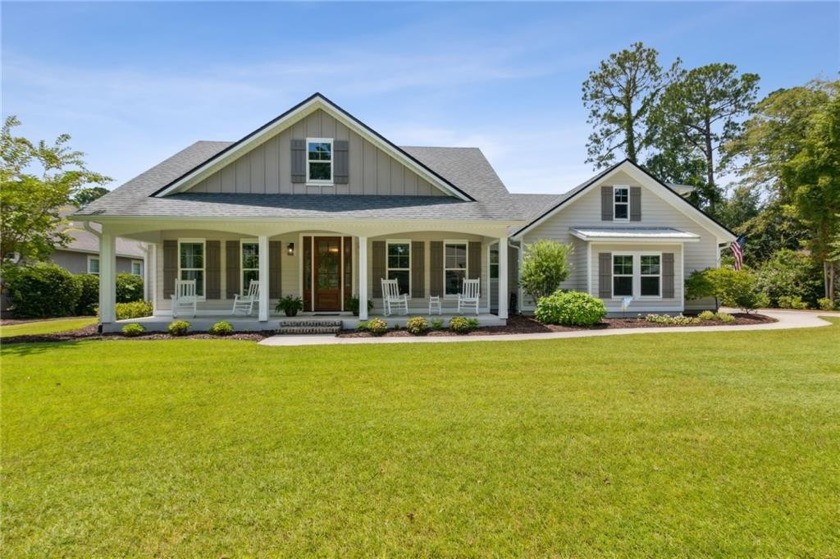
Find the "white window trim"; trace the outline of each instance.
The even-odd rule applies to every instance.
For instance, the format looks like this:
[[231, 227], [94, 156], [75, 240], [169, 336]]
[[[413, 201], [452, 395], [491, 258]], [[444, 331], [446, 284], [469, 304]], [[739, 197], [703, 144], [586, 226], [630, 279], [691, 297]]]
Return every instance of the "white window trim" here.
[[465, 279], [469, 277], [469, 242], [466, 240], [443, 240], [443, 261], [442, 265], [443, 281], [443, 295], [445, 299], [457, 299], [459, 293], [451, 294], [446, 294], [446, 272], [449, 270], [461, 270], [459, 269], [446, 267], [446, 249], [447, 245], [465, 245], [465, 258], [466, 264], [463, 270]]
[[[630, 185], [615, 185], [613, 188], [612, 206], [613, 210], [613, 221], [622, 222], [630, 222]], [[626, 205], [627, 209], [627, 213], [625, 218], [620, 218], [616, 216], [616, 208], [618, 204], [615, 200], [616, 200], [616, 194], [618, 190], [626, 190], [627, 196], [627, 200]], [[625, 205], [625, 203], [621, 203], [621, 205]]]
[[[178, 259], [178, 267], [177, 278], [181, 279], [182, 275], [181, 260], [180, 256], [182, 244], [202, 244], [203, 266], [200, 270], [204, 273], [201, 274], [203, 279], [202, 284], [201, 295], [197, 297], [197, 301], [206, 301], [206, 281], [207, 277], [206, 264], [207, 255], [206, 248], [206, 239], [202, 238], [178, 238], [178, 251], [177, 255]], [[199, 268], [187, 268], [187, 270], [199, 270]]]
[[[141, 277], [144, 275], [143, 272], [143, 261], [141, 260], [131, 260], [130, 267], [131, 265], [131, 274], [136, 275]], [[139, 274], [135, 274], [134, 272], [134, 268], [135, 264], [139, 265], [141, 268], [140, 267], [140, 272]]]
[[[259, 259], [263, 256], [259, 254], [259, 240], [255, 238], [248, 238], [246, 239], [240, 239], [239, 266], [240, 284], [242, 293], [247, 293], [248, 287], [245, 282], [245, 271], [256, 271], [259, 278]], [[258, 264], [257, 268], [244, 268], [244, 244], [252, 244], [257, 245], [257, 252]]]
[[[612, 252], [611, 271], [611, 299], [622, 299], [625, 295], [614, 295], [614, 258], [617, 256], [631, 256], [633, 260], [632, 289], [632, 297], [641, 300], [659, 300], [663, 299], [662, 294], [662, 260], [663, 252], [653, 251]], [[659, 295], [641, 295], [641, 256], [655, 256], [659, 258], [659, 272], [658, 276], [648, 274], [644, 277], [659, 277]]]
[[[101, 270], [101, 261], [99, 256], [89, 255], [87, 257], [87, 274], [99, 275]], [[91, 264], [92, 260], [97, 262], [97, 267], [100, 271], [95, 272], [91, 271]]]
[[[335, 159], [334, 142], [334, 138], [306, 138], [305, 150], [306, 172], [306, 184], [316, 186], [330, 186], [334, 185]], [[309, 144], [311, 143], [328, 143], [330, 146], [330, 152], [331, 158], [329, 162], [330, 164], [330, 177], [328, 180], [310, 179], [310, 173]], [[318, 161], [313, 161], [317, 163]]]
[[[390, 278], [390, 270], [401, 271], [408, 271], [408, 294], [410, 299], [412, 291], [412, 249], [410, 240], [400, 239], [388, 239], [386, 242], [386, 278]], [[408, 246], [408, 251], [409, 263], [408, 268], [391, 268], [389, 264], [389, 252], [388, 247], [393, 244], [404, 244]]]
[[[637, 292], [636, 287], [637, 265], [636, 258], [633, 253], [619, 253], [613, 252], [610, 264], [611, 268], [611, 299], [621, 299], [628, 296], [635, 297]], [[625, 257], [627, 256], [631, 257], [632, 272], [629, 276], [626, 274], [615, 275], [615, 261], [616, 257]], [[615, 277], [631, 277], [631, 292], [629, 295], [621, 294], [615, 294]]]

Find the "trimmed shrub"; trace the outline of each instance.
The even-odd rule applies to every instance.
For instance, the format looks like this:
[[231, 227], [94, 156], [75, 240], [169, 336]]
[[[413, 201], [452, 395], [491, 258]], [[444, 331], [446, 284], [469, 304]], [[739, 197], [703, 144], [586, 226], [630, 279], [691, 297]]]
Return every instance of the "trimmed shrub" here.
[[701, 320], [702, 321], [707, 321], [716, 320], [716, 313], [712, 311], [706, 310], [698, 314], [697, 318]]
[[732, 323], [736, 321], [736, 318], [732, 314], [721, 312], [715, 313], [715, 319], [721, 322], [726, 323]]
[[153, 308], [151, 303], [146, 301], [135, 301], [137, 302], [125, 303], [118, 303], [115, 305], [116, 317], [117, 320], [122, 320], [152, 316], [153, 312]]
[[428, 321], [424, 317], [420, 316], [416, 316], [411, 318], [407, 321], [406, 328], [411, 334], [416, 335], [421, 335], [425, 333], [429, 328]]
[[443, 329], [443, 320], [439, 318], [435, 318], [431, 322], [430, 328], [433, 330], [438, 331]]
[[558, 291], [553, 294], [539, 300], [535, 313], [536, 319], [545, 324], [557, 324], [571, 326], [590, 326], [598, 323], [606, 316], [607, 311], [603, 301], [586, 293], [572, 291], [568, 292]]
[[75, 313], [78, 316], [96, 316], [99, 302], [99, 277], [93, 274], [81, 274], [74, 277], [80, 288], [80, 295], [76, 304]]
[[778, 298], [777, 302], [779, 308], [786, 309], [794, 309], [801, 310], [808, 309], [809, 306], [808, 303], [804, 302], [800, 296], [795, 296], [783, 295]]
[[143, 300], [144, 290], [143, 277], [126, 273], [121, 273], [116, 275], [116, 281], [115, 285], [116, 291], [116, 303], [128, 303]]
[[457, 334], [466, 334], [478, 328], [478, 320], [474, 318], [469, 318], [462, 316], [453, 316], [449, 322], [449, 330]]
[[649, 314], [645, 316], [645, 321], [659, 324], [681, 326], [699, 324], [703, 321], [698, 317], [689, 317], [682, 315], [675, 316], [654, 314]]
[[827, 311], [831, 311], [835, 310], [835, 305], [833, 301], [829, 298], [820, 298], [817, 302], [820, 310]]
[[374, 336], [379, 336], [383, 335], [387, 332], [388, 328], [387, 322], [380, 318], [373, 318], [366, 322], [364, 328]]
[[134, 323], [123, 326], [122, 330], [122, 334], [127, 337], [135, 337], [145, 333], [145, 328], [141, 324]]
[[216, 336], [226, 336], [231, 334], [234, 330], [233, 326], [229, 322], [225, 321], [219, 321], [211, 326], [209, 329], [209, 334]]
[[72, 273], [52, 263], [38, 263], [33, 265], [18, 267], [5, 275], [4, 279], [12, 302], [11, 310], [17, 317], [39, 318], [73, 316], [83, 288]]
[[186, 334], [191, 326], [189, 322], [184, 320], [176, 320], [169, 324], [167, 329], [170, 335], [175, 336], [182, 336]]

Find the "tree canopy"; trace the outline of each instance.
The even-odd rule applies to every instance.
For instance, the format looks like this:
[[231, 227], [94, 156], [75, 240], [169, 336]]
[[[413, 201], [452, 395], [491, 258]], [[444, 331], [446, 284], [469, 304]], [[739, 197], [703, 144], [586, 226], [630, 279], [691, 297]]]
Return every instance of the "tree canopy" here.
[[72, 238], [59, 230], [66, 221], [61, 214], [62, 209], [71, 204], [75, 195], [90, 185], [103, 185], [110, 181], [108, 177], [88, 170], [85, 165], [83, 152], [69, 148], [70, 134], [61, 134], [51, 145], [42, 140], [36, 143], [13, 134], [14, 128], [21, 124], [15, 116], [10, 116], [4, 122], [0, 139], [0, 212], [2, 227], [0, 231], [0, 262], [7, 262], [15, 253], [23, 260], [42, 260], [52, 252], [55, 246], [65, 246]]

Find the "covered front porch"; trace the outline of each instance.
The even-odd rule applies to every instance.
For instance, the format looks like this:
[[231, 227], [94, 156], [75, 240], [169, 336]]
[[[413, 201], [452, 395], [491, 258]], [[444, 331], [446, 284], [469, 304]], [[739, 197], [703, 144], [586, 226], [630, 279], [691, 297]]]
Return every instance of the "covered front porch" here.
[[[332, 221], [240, 222], [153, 220], [129, 225], [104, 221], [100, 242], [100, 313], [103, 332], [119, 331], [128, 321], [142, 324], [150, 331], [165, 330], [175, 315], [190, 321], [192, 331], [203, 331], [222, 319], [228, 321], [239, 331], [276, 330], [281, 320], [340, 320], [343, 329], [354, 329], [360, 321], [383, 316], [391, 326], [402, 326], [409, 317], [418, 315], [441, 319], [444, 325], [456, 314], [476, 316], [482, 326], [505, 324], [511, 287], [515, 285], [515, 272], [509, 264], [517, 253], [508, 247], [507, 226], [477, 222]], [[114, 240], [118, 235], [150, 243], [150, 254], [146, 277], [153, 309], [153, 317], [116, 321]], [[408, 298], [408, 313], [385, 316], [380, 280], [395, 279]], [[191, 309], [172, 309], [176, 280], [195, 280], [198, 298], [194, 315]], [[479, 279], [481, 288], [477, 315], [474, 309], [457, 312], [458, 296], [463, 279]], [[244, 293], [252, 280], [260, 282], [258, 299], [250, 316], [232, 312], [235, 295]], [[274, 309], [279, 299], [289, 296], [303, 299], [303, 310], [293, 319]], [[439, 296], [442, 313], [429, 315], [429, 299]], [[358, 317], [349, 311], [358, 304]]]

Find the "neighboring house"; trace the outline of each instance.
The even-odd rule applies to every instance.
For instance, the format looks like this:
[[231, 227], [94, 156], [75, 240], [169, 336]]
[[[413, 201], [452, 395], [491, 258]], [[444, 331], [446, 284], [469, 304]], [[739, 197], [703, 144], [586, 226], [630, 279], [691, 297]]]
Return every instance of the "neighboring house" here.
[[[50, 257], [51, 261], [75, 274], [89, 273], [98, 275], [100, 270], [99, 241], [98, 237], [93, 233], [84, 229], [84, 222], [71, 222], [64, 232], [73, 238], [67, 246], [56, 248]], [[144, 262], [146, 253], [141, 242], [130, 239], [118, 238], [116, 242], [116, 273], [125, 273], [144, 276]], [[98, 229], [98, 225], [91, 225], [93, 229]]]
[[117, 236], [150, 243], [149, 273], [155, 316], [170, 316], [176, 279], [196, 279], [200, 313], [208, 316], [229, 313], [233, 299], [253, 278], [261, 281], [258, 321], [267, 321], [279, 296], [301, 295], [306, 313], [343, 314], [347, 297], [359, 296], [361, 320], [367, 318], [367, 300], [375, 302], [373, 314], [382, 313], [380, 278], [396, 279], [410, 299], [411, 314], [425, 313], [430, 296], [441, 296], [445, 313], [453, 312], [463, 278], [481, 279], [480, 313], [506, 320], [512, 293], [525, 310], [533, 307], [516, 284], [521, 245], [544, 237], [575, 244], [572, 275], [563, 287], [583, 290], [604, 298], [611, 312], [619, 312], [627, 296], [632, 296], [628, 311], [682, 312], [686, 308], [681, 281], [692, 270], [718, 265], [719, 247], [735, 236], [684, 200], [680, 195], [630, 162], [622, 162], [567, 193], [558, 195], [510, 194], [482, 153], [477, 148], [399, 147], [317, 93], [237, 142], [197, 142], [79, 211], [74, 218], [102, 224], [101, 307], [103, 325], [114, 323], [113, 285]]

